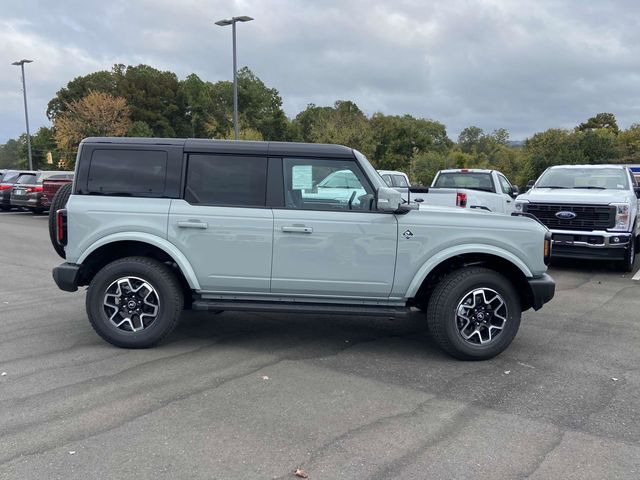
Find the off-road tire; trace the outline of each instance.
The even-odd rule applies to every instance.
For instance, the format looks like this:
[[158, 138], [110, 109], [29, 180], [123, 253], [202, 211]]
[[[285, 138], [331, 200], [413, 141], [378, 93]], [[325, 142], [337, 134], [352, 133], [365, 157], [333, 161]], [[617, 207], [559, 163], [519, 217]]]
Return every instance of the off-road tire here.
[[64, 248], [57, 242], [56, 221], [56, 214], [57, 210], [65, 208], [68, 200], [71, 194], [72, 184], [66, 184], [61, 186], [54, 196], [51, 202], [48, 221], [49, 234], [52, 245], [57, 254], [64, 259], [66, 256]]
[[619, 262], [620, 270], [624, 272], [632, 272], [634, 268], [635, 263], [636, 251], [637, 242], [635, 237], [632, 237], [629, 242], [629, 246], [625, 251], [624, 259]]
[[[126, 348], [145, 348], [152, 347], [171, 333], [179, 322], [183, 308], [184, 296], [180, 283], [172, 270], [166, 265], [156, 260], [145, 257], [128, 257], [109, 263], [98, 272], [91, 281], [86, 296], [86, 311], [93, 328], [106, 341], [116, 346]], [[151, 324], [143, 330], [136, 332], [124, 331], [116, 327], [109, 319], [104, 310], [103, 303], [107, 289], [113, 282], [122, 277], [136, 277], [149, 283], [158, 292], [159, 312]]]
[[[518, 331], [521, 318], [521, 304], [519, 295], [510, 281], [502, 275], [493, 270], [479, 267], [469, 267], [454, 271], [441, 280], [432, 293], [427, 310], [427, 321], [430, 334], [444, 351], [456, 358], [463, 360], [484, 360], [492, 358], [504, 351], [511, 343]], [[507, 307], [507, 320], [502, 331], [490, 342], [485, 345], [473, 345], [464, 339], [459, 331], [457, 321], [457, 309], [459, 304], [468, 293], [479, 288], [492, 289], [501, 296]]]

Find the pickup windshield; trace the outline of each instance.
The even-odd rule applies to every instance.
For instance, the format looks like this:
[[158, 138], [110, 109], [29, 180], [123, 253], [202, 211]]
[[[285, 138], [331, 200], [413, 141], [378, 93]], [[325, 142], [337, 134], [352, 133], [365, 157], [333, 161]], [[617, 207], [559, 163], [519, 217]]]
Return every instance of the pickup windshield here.
[[609, 168], [605, 167], [601, 168], [563, 168], [562, 167], [548, 169], [540, 178], [536, 184], [536, 188], [565, 188], [588, 189], [609, 189], [624, 190], [628, 188], [628, 176], [625, 170], [620, 168]]
[[446, 172], [440, 174], [432, 187], [439, 188], [462, 188], [466, 189], [490, 192], [495, 192], [490, 173], [470, 172]]

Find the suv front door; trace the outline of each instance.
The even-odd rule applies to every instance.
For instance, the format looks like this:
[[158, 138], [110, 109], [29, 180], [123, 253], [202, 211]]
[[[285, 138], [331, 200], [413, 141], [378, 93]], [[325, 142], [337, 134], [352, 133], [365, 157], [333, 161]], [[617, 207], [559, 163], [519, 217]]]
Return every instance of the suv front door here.
[[284, 182], [284, 208], [274, 208], [273, 257], [271, 288], [272, 293], [308, 296], [388, 297], [391, 291], [394, 275], [398, 224], [394, 214], [376, 212], [373, 188], [354, 159], [308, 159], [284, 158], [282, 162]]

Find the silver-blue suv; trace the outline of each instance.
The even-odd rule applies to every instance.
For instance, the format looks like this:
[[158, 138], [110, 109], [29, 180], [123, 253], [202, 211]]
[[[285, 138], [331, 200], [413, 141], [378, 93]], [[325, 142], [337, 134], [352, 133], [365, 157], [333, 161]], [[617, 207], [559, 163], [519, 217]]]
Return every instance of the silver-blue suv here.
[[169, 139], [87, 138], [80, 144], [74, 184], [60, 190], [53, 202], [50, 221], [53, 244], [66, 261], [52, 271], [58, 287], [69, 292], [87, 284], [86, 305], [88, 317], [99, 336], [120, 347], [149, 347], [167, 336], [178, 323], [183, 308], [216, 311], [232, 310], [397, 317], [415, 309], [423, 310], [431, 333], [443, 350], [460, 359], [488, 359], [502, 352], [517, 334], [523, 309], [539, 309], [554, 296], [555, 282], [545, 273], [551, 246], [549, 230], [534, 219], [454, 208], [422, 206], [404, 202], [400, 193], [389, 187], [362, 154], [345, 146], [292, 143]]

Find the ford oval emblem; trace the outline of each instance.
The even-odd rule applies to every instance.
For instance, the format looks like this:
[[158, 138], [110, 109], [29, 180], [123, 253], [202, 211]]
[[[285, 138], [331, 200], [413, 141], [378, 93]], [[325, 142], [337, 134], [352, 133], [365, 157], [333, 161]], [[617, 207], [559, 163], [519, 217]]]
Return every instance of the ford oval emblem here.
[[576, 213], [569, 211], [560, 211], [555, 214], [555, 216], [560, 219], [568, 220], [576, 218]]

